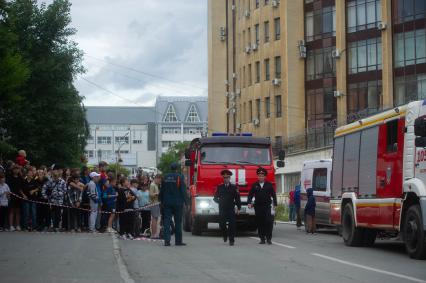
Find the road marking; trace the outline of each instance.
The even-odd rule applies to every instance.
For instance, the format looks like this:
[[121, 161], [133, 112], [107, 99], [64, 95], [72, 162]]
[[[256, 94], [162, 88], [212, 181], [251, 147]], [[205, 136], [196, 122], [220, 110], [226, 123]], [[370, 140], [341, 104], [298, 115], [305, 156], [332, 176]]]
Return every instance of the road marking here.
[[117, 237], [114, 233], [110, 233], [112, 234], [113, 246], [113, 250], [116, 261], [119, 269], [120, 275], [124, 283], [135, 283], [135, 281], [131, 278], [126, 266], [122, 258], [119, 245], [118, 242]]
[[[288, 245], [282, 244], [283, 243], [273, 242], [275, 241], [271, 242], [275, 245], [283, 247], [290, 249], [295, 249], [296, 247]], [[259, 238], [254, 237], [250, 237], [251, 239], [258, 240]]]
[[336, 262], [363, 269], [376, 272], [379, 273], [388, 275], [415, 282], [419, 282], [426, 283], [426, 281], [424, 280], [413, 277], [408, 276], [401, 274], [396, 273], [383, 270], [370, 267], [346, 261], [320, 254], [316, 253], [312, 253], [311, 255], [312, 255], [326, 259]]

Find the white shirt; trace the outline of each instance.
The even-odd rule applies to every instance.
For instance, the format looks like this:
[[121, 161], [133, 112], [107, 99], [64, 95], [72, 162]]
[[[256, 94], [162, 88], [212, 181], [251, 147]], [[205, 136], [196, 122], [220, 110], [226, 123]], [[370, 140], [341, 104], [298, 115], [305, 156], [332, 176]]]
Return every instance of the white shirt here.
[[261, 183], [259, 182], [260, 187], [263, 189], [264, 183], [264, 182]]
[[8, 206], [8, 200], [6, 192], [10, 192], [9, 186], [5, 183], [4, 184], [0, 184], [0, 206]]

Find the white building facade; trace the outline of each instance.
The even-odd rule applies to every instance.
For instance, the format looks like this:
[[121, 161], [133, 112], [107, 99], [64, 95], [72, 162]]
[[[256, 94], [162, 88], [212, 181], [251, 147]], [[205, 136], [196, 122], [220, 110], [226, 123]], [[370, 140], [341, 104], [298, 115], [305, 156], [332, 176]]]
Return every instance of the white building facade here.
[[156, 167], [156, 151], [157, 153], [155, 113], [153, 107], [86, 107], [86, 117], [89, 124], [90, 134], [85, 151], [87, 156], [89, 165], [96, 165], [101, 161], [105, 161], [109, 163], [114, 163], [119, 162], [133, 173], [140, 168], [149, 168]]
[[203, 96], [189, 97], [171, 97], [159, 96], [156, 101], [155, 108], [157, 128], [157, 145], [158, 149], [157, 158], [159, 159], [163, 153], [167, 152], [170, 147], [179, 142], [189, 141], [207, 134], [207, 111], [208, 113], [207, 97]]

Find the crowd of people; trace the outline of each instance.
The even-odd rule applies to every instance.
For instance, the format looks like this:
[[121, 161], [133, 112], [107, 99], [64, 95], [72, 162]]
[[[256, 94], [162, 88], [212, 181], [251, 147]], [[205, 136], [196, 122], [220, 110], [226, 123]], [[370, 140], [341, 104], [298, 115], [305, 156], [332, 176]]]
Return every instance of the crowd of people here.
[[21, 150], [15, 161], [0, 162], [0, 231], [36, 231], [113, 232], [118, 231], [123, 238], [132, 239], [136, 237], [145, 236], [153, 238], [160, 238], [160, 217], [159, 190], [162, 180], [162, 175], [150, 176], [141, 173], [134, 179], [130, 179], [113, 171], [107, 170], [106, 162], [100, 162], [99, 166], [91, 169], [87, 167], [77, 168], [66, 168], [56, 163], [50, 167], [42, 166], [36, 168], [27, 160], [25, 151]]

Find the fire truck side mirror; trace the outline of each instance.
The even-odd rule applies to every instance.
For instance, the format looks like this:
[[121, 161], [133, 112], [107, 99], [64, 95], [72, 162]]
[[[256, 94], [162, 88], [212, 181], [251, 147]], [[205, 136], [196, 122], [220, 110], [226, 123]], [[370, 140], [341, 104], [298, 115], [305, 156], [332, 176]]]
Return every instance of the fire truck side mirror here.
[[280, 150], [278, 154], [278, 158], [281, 162], [282, 161], [285, 159], [285, 151], [284, 150]]
[[276, 164], [277, 167], [280, 168], [284, 167], [284, 161], [280, 160], [278, 160]]
[[426, 123], [424, 117], [420, 117], [416, 119], [414, 125], [414, 132], [417, 137], [426, 137]]
[[425, 148], [426, 146], [426, 138], [424, 137], [416, 137], [415, 140], [415, 145], [416, 147], [420, 147]]
[[186, 159], [190, 159], [190, 149], [185, 149], [185, 153], [184, 154]]
[[186, 160], [185, 161], [185, 166], [189, 167], [192, 166], [192, 161], [188, 159]]

